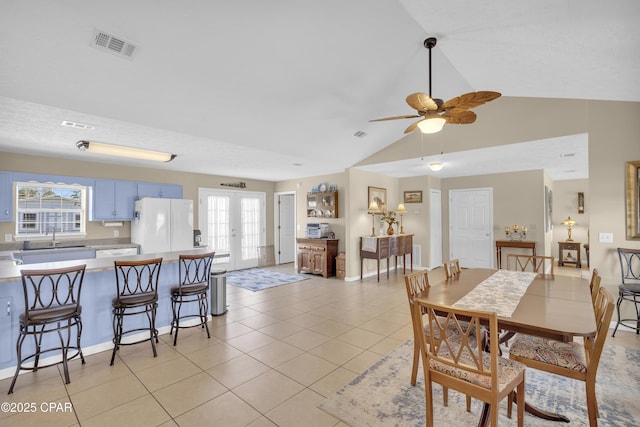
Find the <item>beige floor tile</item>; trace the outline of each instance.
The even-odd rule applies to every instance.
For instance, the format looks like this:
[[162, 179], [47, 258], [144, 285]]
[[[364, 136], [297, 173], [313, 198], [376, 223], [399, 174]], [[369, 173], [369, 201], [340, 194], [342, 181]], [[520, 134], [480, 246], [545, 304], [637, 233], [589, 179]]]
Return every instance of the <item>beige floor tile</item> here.
[[[42, 369], [35, 372], [25, 372], [18, 376], [12, 395], [7, 395], [13, 376], [5, 379], [0, 382], [4, 402], [23, 402], [27, 401], [34, 402], [40, 402], [50, 400], [57, 400], [67, 397], [67, 393], [64, 385], [64, 381], [61, 376], [56, 366], [48, 368]], [[73, 381], [73, 375], [70, 380]], [[0, 413], [0, 418], [2, 417], [2, 413]]]
[[79, 393], [71, 398], [74, 408], [81, 423], [86, 420], [100, 414], [115, 408], [121, 405], [146, 395], [148, 391], [139, 380], [131, 376], [126, 376], [92, 388]]
[[157, 426], [171, 420], [170, 416], [151, 395], [146, 395], [126, 403], [113, 409], [98, 415], [82, 422], [82, 427], [93, 427], [130, 426], [142, 427], [147, 426]]
[[277, 425], [275, 424], [266, 417], [262, 416], [256, 420], [251, 423], [246, 426], [248, 427], [277, 427]]
[[187, 334], [183, 333], [187, 330], [181, 330], [178, 335], [176, 346], [173, 346], [173, 336], [166, 334], [170, 339], [168, 344], [174, 348], [178, 352], [182, 354], [188, 354], [209, 346], [215, 345], [221, 341], [213, 335], [209, 338], [207, 337], [206, 330], [199, 328], [192, 328], [198, 333]]
[[232, 389], [268, 371], [270, 368], [257, 360], [247, 355], [242, 355], [227, 362], [216, 366], [206, 372], [227, 388]]
[[365, 349], [367, 349], [371, 347], [384, 339], [385, 337], [384, 335], [364, 330], [359, 328], [355, 328], [335, 338], [343, 341]]
[[311, 390], [305, 389], [269, 412], [266, 415], [280, 427], [297, 427], [302, 425], [307, 426], [327, 427], [335, 425], [339, 420], [316, 407], [325, 399], [322, 395], [318, 394]]
[[232, 392], [263, 414], [277, 406], [299, 392], [304, 388], [301, 384], [276, 371], [270, 370], [265, 373], [233, 389]]
[[291, 335], [304, 329], [304, 327], [296, 324], [289, 321], [279, 321], [277, 322], [258, 329], [261, 332], [273, 337], [277, 339], [281, 339]]
[[334, 339], [326, 342], [310, 350], [309, 353], [328, 361], [337, 365], [342, 365], [364, 351], [361, 347], [354, 346], [346, 342]]
[[207, 370], [244, 354], [243, 352], [223, 342], [218, 342], [216, 345], [209, 346], [188, 354], [188, 359], [200, 368], [204, 370]]
[[337, 336], [341, 335], [353, 329], [353, 326], [345, 323], [339, 322], [332, 320], [324, 320], [308, 327], [308, 329], [331, 337], [333, 338]]
[[249, 327], [242, 324], [235, 322], [223, 324], [210, 329], [212, 336], [224, 341], [253, 331], [253, 329]]
[[228, 389], [204, 372], [200, 373], [156, 391], [153, 394], [164, 410], [168, 412], [172, 417], [176, 417], [212, 399], [225, 393]]
[[382, 358], [379, 354], [369, 351], [364, 351], [354, 358], [342, 365], [342, 367], [356, 373], [361, 373], [363, 372], [379, 360]]
[[278, 371], [284, 374], [302, 384], [308, 386], [325, 376], [337, 368], [339, 366], [335, 364], [308, 353], [305, 353], [289, 361], [284, 363], [277, 367]]
[[[134, 372], [141, 370], [147, 369], [152, 366], [160, 365], [169, 361], [181, 357], [180, 353], [171, 346], [162, 341], [157, 345], [157, 356], [154, 357], [149, 344], [145, 343], [129, 347], [137, 347], [139, 351], [131, 353], [124, 353], [118, 352], [113, 365], [124, 363]], [[109, 351], [109, 358], [106, 364], [110, 363], [111, 354]]]
[[380, 356], [384, 356], [407, 341], [406, 339], [399, 339], [387, 337], [371, 347], [367, 350], [379, 354]]
[[[32, 426], [37, 427], [45, 425], [48, 427], [63, 427], [77, 425], [78, 421], [72, 405], [69, 398], [55, 400], [38, 401], [34, 400], [24, 401], [19, 402], [28, 406], [21, 406], [22, 411], [18, 412], [0, 412], [0, 425], [7, 426], [14, 426], [27, 427]], [[3, 398], [3, 402], [8, 401]], [[25, 412], [25, 408], [29, 408]]]
[[274, 317], [261, 313], [256, 314], [256, 315], [237, 321], [242, 324], [257, 330], [266, 326], [276, 323], [281, 322]]
[[181, 427], [209, 427], [214, 426], [237, 427], [246, 426], [261, 417], [260, 413], [253, 408], [237, 396], [230, 392], [228, 392], [176, 418], [177, 424]]
[[308, 351], [332, 339], [325, 335], [305, 329], [292, 335], [286, 337], [281, 341], [283, 341], [303, 350]]
[[276, 341], [265, 346], [259, 348], [249, 353], [249, 355], [260, 361], [269, 367], [274, 368], [302, 354], [303, 351], [284, 342], [280, 341]]
[[65, 386], [70, 395], [74, 395], [87, 389], [95, 387], [120, 378], [134, 375], [126, 364], [122, 363], [116, 363], [112, 366], [109, 365], [111, 354], [110, 352], [104, 352], [87, 357], [84, 366], [80, 363], [74, 363], [70, 368], [70, 372], [71, 382]]
[[270, 336], [257, 331], [252, 331], [246, 334], [227, 340], [228, 344], [246, 353], [247, 353], [264, 346], [272, 343], [276, 341], [276, 339]]
[[338, 368], [309, 386], [309, 388], [322, 395], [328, 397], [337, 391], [352, 380], [358, 376], [358, 374], [352, 371], [340, 367]]
[[381, 335], [387, 336], [402, 328], [404, 324], [400, 324], [392, 322], [378, 318], [367, 321], [358, 327], [362, 328], [361, 329], [375, 333]]
[[147, 369], [138, 371], [136, 374], [139, 379], [144, 385], [148, 389], [152, 392], [190, 377], [201, 371], [198, 367], [190, 361], [184, 358], [177, 358]]

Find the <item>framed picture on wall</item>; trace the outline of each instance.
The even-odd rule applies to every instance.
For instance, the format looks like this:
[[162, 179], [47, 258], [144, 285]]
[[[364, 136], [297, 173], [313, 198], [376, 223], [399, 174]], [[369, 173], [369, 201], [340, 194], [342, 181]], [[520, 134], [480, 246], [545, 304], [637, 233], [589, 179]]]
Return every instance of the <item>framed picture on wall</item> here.
[[421, 190], [418, 190], [414, 191], [404, 191], [404, 203], [422, 203], [422, 192]]
[[369, 186], [368, 189], [368, 206], [370, 206], [372, 202], [375, 202], [378, 206], [381, 211], [386, 209], [386, 188], [381, 188]]

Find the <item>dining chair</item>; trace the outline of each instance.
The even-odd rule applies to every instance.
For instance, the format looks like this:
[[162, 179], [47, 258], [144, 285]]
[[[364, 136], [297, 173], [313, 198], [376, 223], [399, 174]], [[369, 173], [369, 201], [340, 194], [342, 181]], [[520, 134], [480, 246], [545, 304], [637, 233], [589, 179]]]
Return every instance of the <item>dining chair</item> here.
[[449, 279], [460, 274], [461, 270], [460, 266], [459, 259], [453, 259], [444, 263], [444, 268], [445, 278]]
[[[77, 266], [55, 269], [21, 270], [25, 311], [19, 317], [19, 336], [16, 344], [17, 358], [17, 367], [9, 389], [8, 394], [12, 394], [19, 374], [21, 370], [27, 370], [36, 371], [41, 368], [62, 364], [66, 384], [70, 383], [68, 361], [79, 356], [83, 365], [85, 362], [80, 344], [82, 328], [80, 296], [86, 265], [82, 264]], [[33, 336], [35, 348], [31, 354], [23, 356], [23, 343], [28, 336]], [[57, 359], [45, 365], [39, 365], [41, 355], [59, 353], [61, 360]], [[75, 327], [75, 343], [71, 344], [72, 334]], [[23, 366], [30, 361], [34, 364], [31, 366]], [[59, 341], [51, 337], [55, 334]]]
[[554, 265], [555, 261], [552, 256], [540, 256], [517, 254], [507, 254], [507, 270], [516, 271], [525, 271], [536, 272], [542, 277], [552, 279], [554, 278]]
[[[411, 382], [412, 387], [416, 385], [418, 368], [420, 358], [419, 335], [430, 335], [430, 330], [429, 326], [425, 327], [421, 327], [415, 318], [414, 306], [415, 298], [421, 294], [426, 289], [430, 286], [427, 270], [415, 272], [405, 275], [405, 281], [414, 334], [414, 350], [412, 367]], [[443, 388], [443, 400], [444, 406], [448, 406], [448, 393], [446, 388]], [[471, 402], [469, 397], [467, 397], [467, 411], [470, 411]], [[452, 327], [447, 330], [447, 333], [456, 333], [456, 329]]]
[[[114, 261], [116, 280], [117, 294], [112, 300], [113, 323], [114, 337], [114, 345], [110, 365], [114, 364], [116, 353], [122, 345], [131, 345], [150, 341], [154, 357], [157, 357], [156, 343], [158, 343], [158, 331], [155, 324], [158, 301], [158, 280], [162, 261], [162, 257], [153, 259], [132, 261]], [[138, 326], [140, 323], [134, 323], [126, 330], [124, 326], [124, 319], [142, 315], [146, 315], [148, 326]], [[122, 338], [126, 335], [139, 333], [144, 331], [148, 332], [149, 336], [132, 342], [122, 342]]]
[[598, 366], [606, 338], [614, 307], [613, 297], [609, 291], [602, 287], [598, 291], [594, 309], [596, 324], [595, 337], [585, 337], [583, 343], [571, 341], [565, 342], [528, 335], [517, 334], [511, 344], [509, 358], [520, 362], [528, 367], [536, 369], [585, 382], [587, 406], [590, 427], [597, 426], [598, 410], [595, 384]]
[[[428, 302], [419, 299], [415, 301], [414, 310], [418, 325], [424, 329], [424, 317], [435, 330], [429, 335], [419, 334], [420, 349], [422, 357], [425, 381], [426, 425], [433, 426], [433, 400], [432, 383], [437, 383], [448, 389], [453, 389], [482, 401], [489, 405], [490, 426], [497, 426], [498, 420], [499, 402], [517, 390], [518, 427], [523, 427], [524, 417], [525, 365], [500, 356], [498, 337], [497, 313], [465, 309]], [[445, 333], [452, 325], [459, 332], [454, 335]], [[487, 337], [484, 339], [476, 339], [476, 337]], [[511, 416], [510, 409], [507, 416]]]
[[591, 278], [590, 283], [590, 289], [592, 301], [595, 307], [596, 300], [601, 284], [601, 277], [598, 270], [594, 268]]
[[[617, 248], [618, 252], [621, 271], [621, 284], [618, 286], [619, 294], [616, 305], [617, 315], [618, 319], [612, 335], [613, 337], [620, 325], [636, 330], [636, 334], [640, 334], [640, 249], [633, 249]], [[635, 308], [636, 318], [622, 318], [620, 308], [623, 301], [632, 302]]]
[[[170, 335], [175, 331], [173, 345], [176, 347], [179, 329], [184, 328], [190, 328], [199, 326], [206, 329], [207, 337], [210, 338], [210, 332], [207, 324], [208, 312], [208, 297], [210, 274], [212, 264], [215, 252], [210, 253], [191, 255], [183, 254], [179, 255], [179, 284], [170, 289], [173, 316], [171, 324]], [[198, 302], [198, 312], [182, 315], [181, 312], [183, 305], [192, 302]], [[189, 319], [198, 319], [199, 323], [184, 325], [179, 322]]]

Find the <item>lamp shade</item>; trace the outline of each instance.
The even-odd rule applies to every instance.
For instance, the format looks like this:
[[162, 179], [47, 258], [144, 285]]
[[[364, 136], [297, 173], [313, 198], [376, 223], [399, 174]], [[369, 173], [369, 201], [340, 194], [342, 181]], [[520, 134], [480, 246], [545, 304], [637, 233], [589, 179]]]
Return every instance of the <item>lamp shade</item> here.
[[562, 221], [562, 223], [563, 225], [572, 226], [577, 224], [575, 220], [571, 219], [571, 218], [569, 215], [568, 218]]
[[427, 134], [436, 133], [442, 130], [443, 127], [447, 120], [437, 115], [432, 117], [429, 117], [421, 121], [417, 125], [421, 132]]
[[372, 201], [369, 206], [368, 209], [368, 213], [371, 214], [376, 214], [380, 213], [380, 209], [378, 205], [375, 201]]
[[406, 213], [408, 211], [402, 203], [400, 203], [397, 208], [396, 211], [398, 214], [402, 215]]

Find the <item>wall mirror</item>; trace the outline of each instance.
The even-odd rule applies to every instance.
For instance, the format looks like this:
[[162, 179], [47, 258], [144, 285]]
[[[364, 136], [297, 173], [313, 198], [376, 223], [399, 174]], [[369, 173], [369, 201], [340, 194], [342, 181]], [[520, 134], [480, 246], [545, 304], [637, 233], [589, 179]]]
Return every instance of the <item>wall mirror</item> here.
[[626, 240], [640, 240], [640, 161], [632, 161], [626, 163], [626, 191], [625, 195], [626, 203]]

